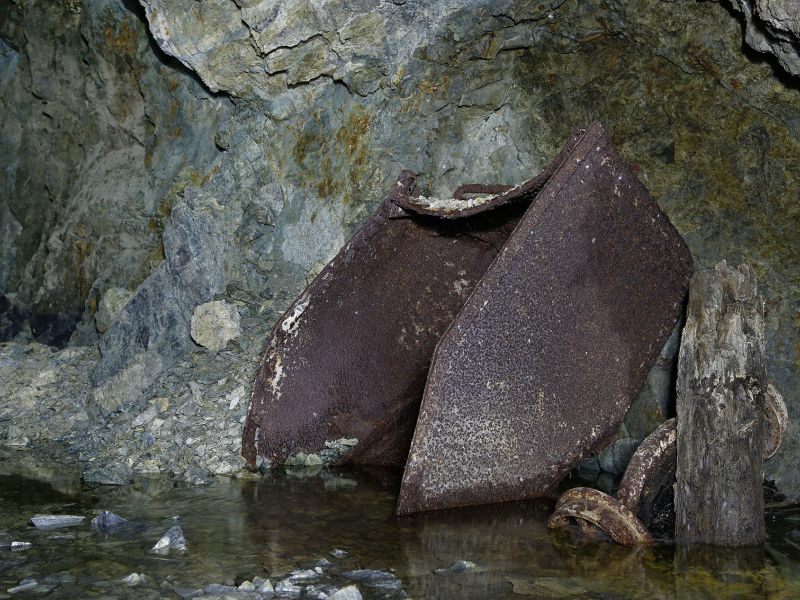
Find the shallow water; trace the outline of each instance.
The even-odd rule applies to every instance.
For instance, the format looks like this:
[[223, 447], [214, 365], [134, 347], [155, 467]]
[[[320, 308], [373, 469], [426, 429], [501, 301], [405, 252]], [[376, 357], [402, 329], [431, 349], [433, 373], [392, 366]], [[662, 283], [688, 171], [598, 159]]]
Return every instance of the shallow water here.
[[[185, 487], [166, 478], [141, 479], [124, 488], [71, 485], [58, 468], [59, 477], [50, 483], [10, 475], [0, 476], [0, 539], [32, 542], [28, 551], [0, 550], [0, 594], [26, 578], [36, 578], [48, 598], [178, 598], [175, 588], [199, 588], [211, 583], [239, 582], [258, 576], [276, 578], [325, 557], [333, 563], [322, 582], [340, 586], [350, 583], [341, 573], [354, 569], [391, 570], [402, 582], [404, 590], [382, 591], [359, 585], [365, 598], [699, 598], [800, 598], [800, 540], [785, 534], [800, 527], [800, 509], [792, 507], [768, 513], [769, 541], [764, 547], [739, 551], [677, 548], [664, 543], [649, 549], [625, 549], [606, 543], [584, 543], [566, 534], [550, 533], [545, 524], [553, 503], [552, 499], [430, 514], [399, 520], [392, 515], [399, 485], [399, 473], [378, 470], [278, 473], [255, 481], [222, 480], [203, 488]], [[184, 555], [161, 556], [147, 552], [179, 515], [191, 551]], [[27, 525], [28, 518], [37, 513], [86, 515], [85, 525], [53, 530], [37, 530]], [[118, 534], [105, 537], [89, 528], [89, 519], [105, 508], [131, 520]], [[476, 562], [479, 568], [463, 574], [433, 572], [460, 559]], [[147, 583], [130, 589], [118, 580], [133, 572], [146, 575]], [[349, 557], [339, 560], [328, 554], [334, 547], [349, 551]], [[13, 597], [33, 597], [35, 589]]]

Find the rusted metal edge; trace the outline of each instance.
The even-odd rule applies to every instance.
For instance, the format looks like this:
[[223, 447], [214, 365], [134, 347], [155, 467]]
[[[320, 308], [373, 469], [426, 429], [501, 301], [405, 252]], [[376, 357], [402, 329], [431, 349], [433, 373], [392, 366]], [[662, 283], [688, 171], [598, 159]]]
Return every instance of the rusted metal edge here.
[[[639, 446], [632, 457], [626, 470], [616, 494], [618, 500], [635, 514], [639, 514], [643, 491], [649, 482], [660, 475], [662, 470], [670, 467], [664, 463], [669, 460], [675, 461], [676, 431], [676, 420], [672, 418], [659, 425]], [[671, 468], [674, 474], [674, 463]]]
[[438, 209], [427, 207], [415, 196], [416, 190], [408, 191], [398, 186], [389, 196], [390, 200], [403, 209], [412, 213], [447, 219], [459, 219], [483, 213], [512, 203], [532, 200], [542, 189], [555, 172], [560, 169], [567, 157], [587, 132], [582, 129], [575, 129], [571, 134], [569, 140], [555, 158], [537, 175], [521, 184], [515, 186], [497, 185], [467, 184], [458, 187], [453, 194], [454, 200], [462, 200], [464, 195], [469, 193], [484, 194], [498, 194], [476, 205], [459, 208], [455, 207]]
[[559, 529], [569, 527], [572, 519], [579, 521], [585, 521], [599, 528], [614, 542], [626, 546], [644, 545], [653, 543], [653, 537], [637, 516], [620, 501], [598, 490], [582, 487], [567, 490], [559, 499], [554, 512], [548, 520], [548, 529]]

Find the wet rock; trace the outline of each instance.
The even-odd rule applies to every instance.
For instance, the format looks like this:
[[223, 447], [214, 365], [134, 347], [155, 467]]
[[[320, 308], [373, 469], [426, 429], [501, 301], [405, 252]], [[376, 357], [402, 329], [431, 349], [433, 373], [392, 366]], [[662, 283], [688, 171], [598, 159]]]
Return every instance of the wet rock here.
[[70, 515], [51, 515], [37, 514], [30, 518], [30, 522], [34, 527], [44, 529], [51, 529], [74, 526], [82, 524], [86, 518], [82, 516]]
[[145, 576], [136, 573], [132, 573], [121, 580], [123, 582], [129, 587], [134, 587], [146, 582]]
[[272, 584], [270, 580], [259, 577], [255, 577], [253, 580], [253, 583], [256, 588], [256, 592], [260, 594], [268, 595], [273, 593], [274, 589]]
[[232, 585], [227, 585], [212, 583], [203, 588], [203, 591], [205, 594], [222, 595], [236, 592], [236, 587]]
[[30, 438], [26, 436], [20, 428], [13, 424], [9, 425], [5, 441], [5, 445], [15, 447], [29, 447], [31, 442]]
[[449, 570], [454, 573], [462, 573], [474, 570], [478, 568], [477, 564], [473, 562], [464, 560], [458, 560], [450, 566]]
[[236, 589], [241, 592], [256, 592], [256, 586], [251, 582], [246, 580], [239, 585]]
[[82, 477], [85, 483], [108, 485], [126, 485], [131, 481], [133, 474], [131, 468], [123, 463], [115, 462], [104, 464], [91, 464], [83, 470]]
[[276, 595], [280, 597], [299, 597], [302, 592], [302, 587], [295, 584], [289, 579], [285, 579], [276, 583], [273, 588]]
[[229, 341], [238, 338], [241, 334], [240, 317], [236, 307], [223, 301], [215, 301], [198, 305], [192, 314], [191, 323], [191, 336], [196, 343], [212, 351], [218, 351], [225, 347]]
[[96, 517], [92, 519], [91, 524], [92, 528], [103, 534], [111, 533], [119, 529], [128, 522], [126, 519], [109, 511], [104, 510]]
[[330, 551], [330, 555], [334, 557], [334, 558], [341, 559], [346, 558], [350, 555], [349, 554], [346, 550], [336, 548]]
[[32, 545], [32, 543], [24, 541], [12, 541], [10, 547], [12, 551], [20, 551], [29, 549]]
[[393, 573], [385, 571], [366, 569], [345, 571], [341, 575], [346, 578], [360, 583], [369, 588], [387, 591], [402, 589], [403, 585], [401, 580], [396, 577]]
[[98, 305], [97, 311], [95, 314], [95, 325], [98, 332], [102, 334], [106, 332], [129, 299], [134, 294], [127, 289], [116, 287], [110, 287], [103, 295]]
[[341, 588], [329, 596], [330, 600], [362, 600], [362, 595], [358, 589], [355, 585], [352, 585]]
[[315, 569], [307, 569], [294, 571], [286, 578], [293, 583], [313, 581], [319, 579], [322, 574], [322, 570], [319, 568]]
[[[617, 155], [599, 124], [593, 124], [579, 139], [549, 179], [437, 347], [428, 377], [398, 500], [397, 514], [542, 496], [560, 481], [588, 452], [602, 447], [614, 434], [679, 319], [693, 261], [684, 241], [624, 160]], [[519, 419], [521, 407], [527, 407], [533, 418]], [[534, 310], [535, 305], [561, 307], [557, 310]], [[631, 239], [636, 239], [637, 252], [629, 252]]]
[[21, 581], [18, 585], [8, 589], [7, 592], [11, 594], [16, 594], [21, 593], [30, 592], [37, 588], [39, 584], [36, 580], [32, 578], [28, 578]]
[[151, 549], [151, 552], [162, 554], [167, 554], [173, 551], [180, 552], [184, 552], [188, 551], [188, 545], [180, 525], [175, 525], [166, 532], [156, 543]]
[[765, 399], [768, 384], [764, 361], [764, 302], [758, 291], [756, 273], [746, 264], [734, 269], [721, 260], [714, 268], [698, 272], [692, 281], [679, 359], [677, 390], [677, 482], [675, 487], [676, 539], [681, 541], [734, 546], [760, 544], [765, 538], [763, 476], [763, 459], [767, 421], [765, 413]]

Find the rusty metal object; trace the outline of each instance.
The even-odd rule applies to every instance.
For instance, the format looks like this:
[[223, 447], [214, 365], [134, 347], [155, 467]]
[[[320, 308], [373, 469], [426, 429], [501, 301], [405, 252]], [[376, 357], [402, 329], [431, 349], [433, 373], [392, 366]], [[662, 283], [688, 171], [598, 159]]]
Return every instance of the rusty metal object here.
[[[404, 466], [432, 355], [436, 345], [514, 229], [527, 206], [546, 178], [559, 166], [579, 137], [578, 131], [546, 171], [497, 201], [443, 218], [445, 214], [422, 210], [406, 212], [402, 207], [416, 196], [416, 176], [403, 170], [390, 196], [278, 321], [258, 373], [243, 436], [243, 454], [252, 469], [259, 454], [277, 463], [298, 452], [312, 453], [323, 449], [326, 441], [341, 438], [358, 438], [358, 444], [340, 462]], [[472, 184], [458, 188], [454, 195], [462, 199], [465, 193], [504, 193], [511, 186], [487, 186]]]
[[767, 420], [767, 431], [765, 437], [765, 446], [762, 458], [767, 459], [773, 456], [778, 450], [782, 444], [789, 418], [787, 408], [782, 396], [771, 382], [767, 386], [765, 397], [765, 412]]
[[[630, 546], [653, 543], [653, 539], [648, 530], [632, 511], [617, 499], [601, 491], [590, 488], [579, 487], [568, 490], [559, 498], [554, 512], [548, 521], [548, 528], [555, 529], [570, 527], [574, 523], [586, 522], [600, 529], [613, 541], [621, 545]], [[586, 528], [585, 524], [580, 524], [581, 531], [592, 531], [591, 527]]]
[[654, 430], [640, 445], [631, 459], [615, 496], [643, 522], [648, 529], [663, 535], [670, 535], [674, 528], [674, 499], [673, 486], [675, 482], [675, 475], [677, 454], [676, 441], [676, 423], [674, 418], [666, 421]]
[[397, 508], [397, 514], [542, 496], [563, 478], [579, 460], [611, 439], [681, 313], [692, 268], [692, 258], [683, 240], [626, 163], [613, 151], [599, 123], [591, 126], [547, 182], [436, 348], [406, 467]]

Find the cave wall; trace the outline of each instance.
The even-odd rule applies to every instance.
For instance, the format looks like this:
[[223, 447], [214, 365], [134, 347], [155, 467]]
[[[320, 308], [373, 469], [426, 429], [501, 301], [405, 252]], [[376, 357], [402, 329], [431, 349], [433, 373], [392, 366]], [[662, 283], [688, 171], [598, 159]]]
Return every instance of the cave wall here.
[[[553, 156], [572, 128], [600, 119], [689, 244], [699, 266], [747, 260], [757, 269], [767, 301], [768, 370], [789, 404], [793, 422], [785, 446], [766, 466], [783, 490], [800, 495], [800, 478], [793, 466], [800, 452], [797, 421], [800, 416], [800, 209], [797, 198], [800, 158], [800, 85], [776, 63], [742, 53], [743, 25], [735, 6], [685, 0], [526, 1], [438, 0], [434, 2], [211, 0], [180, 2], [171, 0], [38, 2], [18, 0], [0, 7], [0, 80], [2, 168], [0, 290], [20, 303], [82, 318], [72, 341], [76, 358], [39, 349], [25, 357], [15, 345], [0, 364], [0, 381], [18, 405], [39, 406], [11, 375], [61, 360], [58, 376], [41, 389], [70, 389], [74, 413], [83, 425], [65, 437], [87, 457], [138, 471], [167, 471], [190, 479], [237, 470], [240, 432], [253, 375], [268, 332], [278, 315], [382, 199], [403, 167], [419, 172], [422, 186], [444, 194], [463, 182], [514, 183], [531, 177]], [[235, 305], [242, 319], [242, 336], [218, 353], [194, 345], [188, 323], [195, 305], [221, 298]], [[111, 286], [134, 293], [104, 334], [96, 334], [92, 317], [97, 304]], [[631, 414], [618, 439], [636, 441], [661, 415], [647, 404]], [[30, 438], [56, 437], [33, 423], [37, 409], [18, 411], [8, 399], [0, 411], [26, 427]]]

